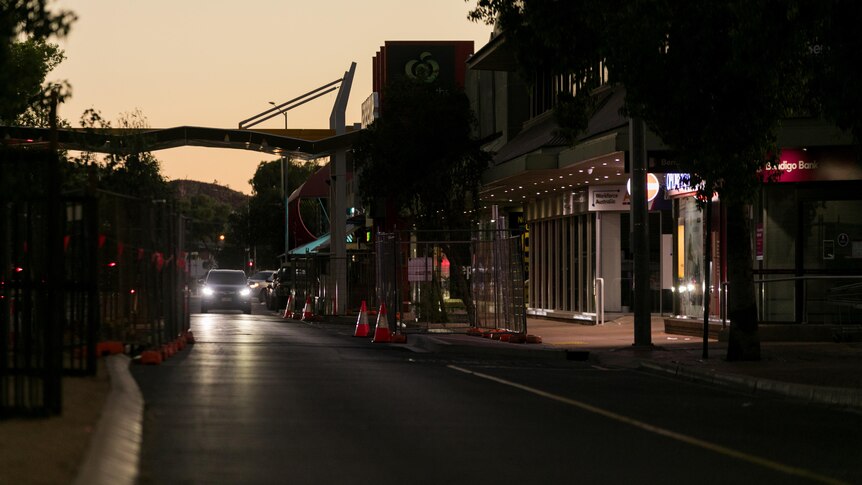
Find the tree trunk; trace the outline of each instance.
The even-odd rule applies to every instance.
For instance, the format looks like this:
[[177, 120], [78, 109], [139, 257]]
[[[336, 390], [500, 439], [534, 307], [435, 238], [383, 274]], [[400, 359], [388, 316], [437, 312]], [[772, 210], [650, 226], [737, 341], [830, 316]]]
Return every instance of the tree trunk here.
[[730, 361], [751, 361], [760, 360], [760, 344], [758, 328], [755, 286], [753, 280], [750, 224], [748, 218], [746, 204], [729, 201], [726, 205], [727, 211], [727, 234], [728, 296], [728, 315], [730, 322], [729, 336], [726, 359]]

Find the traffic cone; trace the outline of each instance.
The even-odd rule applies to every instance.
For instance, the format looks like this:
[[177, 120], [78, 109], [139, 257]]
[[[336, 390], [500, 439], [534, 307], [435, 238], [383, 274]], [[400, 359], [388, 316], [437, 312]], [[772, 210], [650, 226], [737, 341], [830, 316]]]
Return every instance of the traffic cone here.
[[291, 293], [288, 297], [285, 309], [283, 316], [284, 319], [293, 319], [293, 313], [295, 305], [294, 298]]
[[355, 329], [354, 337], [369, 337], [370, 329], [368, 321], [367, 309], [365, 300], [362, 300], [361, 306]]
[[306, 299], [305, 305], [303, 309], [302, 318], [300, 318], [304, 321], [309, 321], [313, 317], [312, 304], [310, 295], [308, 295]]
[[372, 342], [377, 343], [387, 343], [391, 342], [391, 334], [389, 328], [385, 304], [381, 303], [380, 309], [378, 313], [375, 330]]

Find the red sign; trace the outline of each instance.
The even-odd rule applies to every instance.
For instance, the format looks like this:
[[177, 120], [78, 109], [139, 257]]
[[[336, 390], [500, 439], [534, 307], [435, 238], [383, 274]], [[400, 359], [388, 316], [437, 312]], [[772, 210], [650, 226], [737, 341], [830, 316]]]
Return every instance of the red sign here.
[[862, 180], [862, 165], [857, 161], [855, 153], [851, 147], [814, 147], [806, 149], [782, 149], [777, 161], [768, 163], [762, 172], [764, 181], [780, 182], [784, 183], [789, 182], [831, 181], [848, 180]]

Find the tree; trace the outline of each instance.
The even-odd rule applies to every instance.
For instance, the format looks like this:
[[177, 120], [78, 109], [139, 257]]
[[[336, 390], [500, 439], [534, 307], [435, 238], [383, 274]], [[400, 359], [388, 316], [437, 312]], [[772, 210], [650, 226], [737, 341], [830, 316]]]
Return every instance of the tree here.
[[[260, 162], [254, 175], [250, 182], [253, 192], [252, 196], [249, 202], [249, 235], [251, 244], [257, 249], [257, 260], [265, 267], [276, 264], [278, 255], [284, 252], [285, 217], [284, 198], [282, 191], [282, 172], [280, 160]], [[291, 193], [307, 181], [319, 167], [311, 161], [300, 163], [293, 159], [289, 159], [288, 180], [287, 194]]]
[[[423, 238], [423, 231], [435, 230], [433, 239], [469, 240], [471, 230], [477, 220], [478, 192], [481, 174], [488, 167], [489, 155], [481, 150], [479, 142], [472, 136], [474, 118], [466, 95], [460, 91], [404, 79], [389, 82], [384, 94], [385, 103], [382, 116], [371, 124], [354, 147], [354, 159], [357, 172], [359, 193], [367, 205], [389, 205], [412, 221]], [[469, 250], [463, 245], [448, 244], [444, 249], [452, 265], [451, 272], [455, 288], [463, 298], [469, 317], [473, 317], [474, 309], [467, 282], [460, 268], [469, 266]]]
[[[148, 151], [149, 141], [144, 133], [148, 127], [147, 119], [138, 109], [128, 113], [122, 113], [117, 125], [129, 133], [121, 141], [117, 141], [107, 154], [100, 157], [91, 152], [84, 152], [72, 161], [82, 169], [94, 171], [100, 189], [149, 200], [156, 199], [172, 199], [174, 195], [160, 171], [159, 161]], [[111, 123], [103, 118], [97, 110], [89, 109], [82, 115], [80, 123], [85, 130], [96, 132], [108, 132], [111, 128]]]
[[862, 75], [857, 67], [859, 54], [862, 50], [862, 32], [857, 24], [862, 16], [862, 4], [851, 0], [832, 0], [827, 2], [811, 0], [803, 3], [805, 10], [802, 14], [811, 20], [806, 26], [807, 52], [805, 68], [808, 72], [810, 90], [808, 94], [811, 102], [808, 106], [813, 113], [822, 115], [853, 135], [857, 145], [862, 141], [862, 92], [858, 88], [862, 83]]
[[[818, 32], [837, 42], [832, 51], [836, 59], [849, 60], [843, 36], [852, 33], [858, 48], [858, 28], [846, 26], [838, 33], [822, 28], [831, 9], [821, 6], [822, 2], [755, 0], [668, 2], [659, 0], [634, 2], [585, 0], [566, 2], [546, 1], [480, 0], [470, 15], [474, 20], [498, 21], [524, 69], [549, 71], [588, 80], [600, 60], [605, 63], [612, 81], [626, 87], [625, 108], [630, 116], [641, 118], [676, 154], [682, 167], [692, 174], [693, 184], [704, 183], [699, 195], [707, 201], [717, 192], [726, 208], [728, 223], [728, 265], [730, 285], [728, 312], [731, 322], [728, 360], [758, 360], [760, 355], [747, 207], [759, 185], [757, 171], [778, 152], [775, 142], [782, 118], [808, 104], [807, 98], [819, 84], [816, 74], [805, 68], [811, 65], [810, 48]], [[561, 125], [576, 133], [590, 117], [589, 89], [581, 89], [556, 111]], [[860, 18], [848, 15], [859, 8], [849, 2], [836, 0], [827, 3], [846, 13], [850, 25]], [[852, 70], [852, 64], [823, 60], [838, 72]], [[859, 107], [859, 93], [853, 86], [848, 93]], [[851, 112], [844, 126], [859, 120], [858, 112]], [[819, 79], [838, 80], [834, 74]], [[835, 120], [843, 109], [833, 109]]]
[[202, 246], [210, 253], [214, 253], [219, 243], [219, 235], [224, 233], [231, 209], [228, 205], [220, 202], [205, 194], [197, 194], [186, 200], [182, 199], [178, 201], [178, 211], [190, 220], [187, 226], [187, 234], [189, 246], [195, 248]]
[[28, 126], [48, 127], [50, 123], [49, 116], [50, 110], [48, 104], [49, 94], [56, 91], [64, 98], [68, 90], [68, 86], [56, 84], [43, 85], [47, 74], [65, 59], [63, 51], [55, 44], [34, 40], [20, 42], [13, 42], [9, 48], [9, 63], [17, 73], [6, 88], [17, 95], [0, 105], [0, 124], [13, 124]]
[[11, 123], [30, 106], [42, 104], [47, 94], [41, 87], [46, 73], [62, 60], [62, 54], [57, 47], [45, 42], [50, 36], [64, 37], [68, 32], [75, 17], [70, 11], [50, 11], [47, 0], [5, 0], [0, 3], [0, 123]]

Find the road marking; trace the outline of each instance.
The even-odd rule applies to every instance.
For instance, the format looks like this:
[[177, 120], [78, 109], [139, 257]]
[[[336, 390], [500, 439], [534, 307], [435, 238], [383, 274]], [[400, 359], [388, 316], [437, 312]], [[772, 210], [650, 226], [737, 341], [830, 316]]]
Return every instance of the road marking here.
[[656, 426], [579, 401], [561, 396], [497, 377], [453, 365], [447, 365], [451, 369], [522, 390], [543, 397], [579, 408], [585, 411], [603, 416], [610, 419], [656, 434], [733, 458], [789, 475], [801, 477], [827, 484], [846, 484], [846, 482], [830, 477], [825, 476], [806, 469], [791, 466], [723, 446]]

